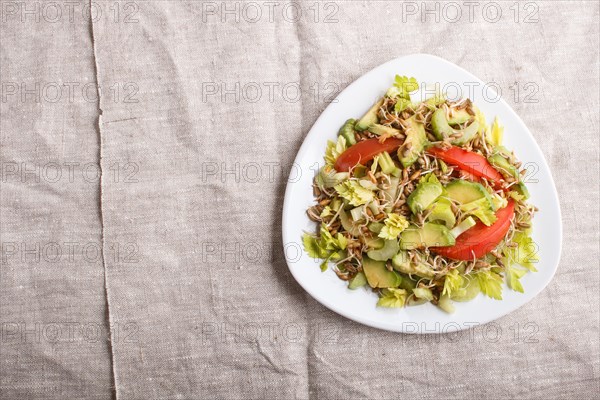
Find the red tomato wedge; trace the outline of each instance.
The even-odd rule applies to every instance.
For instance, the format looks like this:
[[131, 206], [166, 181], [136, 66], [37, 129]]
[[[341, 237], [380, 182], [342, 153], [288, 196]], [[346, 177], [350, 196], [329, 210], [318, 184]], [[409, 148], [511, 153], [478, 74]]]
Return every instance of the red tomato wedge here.
[[481, 155], [463, 149], [455, 146], [453, 146], [446, 150], [439, 147], [432, 147], [427, 150], [428, 153], [440, 159], [449, 164], [456, 166], [460, 169], [473, 175], [480, 178], [484, 178], [491, 182], [492, 180], [495, 186], [499, 188], [503, 179], [502, 175], [488, 162], [486, 158]]
[[505, 236], [509, 230], [514, 213], [514, 200], [509, 200], [507, 206], [497, 211], [496, 215], [497, 219], [495, 223], [490, 226], [486, 226], [480, 221], [474, 226], [463, 233], [456, 238], [455, 245], [450, 247], [439, 247], [431, 248], [431, 250], [440, 255], [457, 260], [473, 260], [473, 258], [480, 258], [495, 248]]
[[395, 138], [388, 138], [381, 144], [377, 138], [373, 138], [359, 142], [353, 145], [341, 154], [337, 159], [334, 166], [338, 172], [347, 172], [352, 168], [358, 164], [364, 165], [369, 161], [373, 159], [376, 155], [385, 151], [389, 152], [394, 151], [403, 143], [403, 141]]

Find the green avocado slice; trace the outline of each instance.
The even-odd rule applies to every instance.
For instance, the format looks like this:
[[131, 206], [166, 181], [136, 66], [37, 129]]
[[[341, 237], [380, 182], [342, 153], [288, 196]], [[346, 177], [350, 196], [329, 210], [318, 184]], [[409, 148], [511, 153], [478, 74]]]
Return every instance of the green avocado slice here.
[[378, 119], [377, 115], [380, 107], [383, 105], [384, 99], [381, 99], [371, 107], [367, 112], [355, 125], [355, 129], [358, 131], [364, 131], [368, 129], [372, 125], [378, 123]]
[[408, 252], [404, 250], [400, 250], [392, 259], [392, 265], [395, 270], [405, 274], [411, 275], [415, 275], [424, 278], [428, 278], [430, 279], [434, 277], [434, 272], [431, 268], [426, 265], [421, 263], [415, 264], [411, 263]]
[[446, 227], [450, 229], [453, 228], [456, 223], [456, 218], [452, 210], [450, 201], [444, 198], [439, 198], [434, 204], [431, 209], [431, 211], [428, 215], [427, 220], [430, 222], [443, 222]]
[[339, 135], [343, 136], [346, 140], [348, 146], [350, 146], [356, 144], [356, 140], [354, 134], [354, 126], [356, 122], [355, 119], [348, 119], [340, 129], [339, 131]]
[[405, 168], [411, 166], [420, 156], [428, 142], [425, 130], [424, 125], [416, 120], [416, 116], [413, 116], [405, 121], [407, 125], [405, 133], [406, 135], [405, 144], [398, 149], [398, 157], [401, 163]]
[[398, 240], [385, 240], [382, 248], [378, 249], [374, 249], [367, 252], [367, 255], [372, 259], [378, 261], [386, 261], [394, 256], [399, 250], [399, 245]]
[[403, 231], [400, 236], [400, 249], [407, 250], [426, 247], [434, 247], [451, 246], [455, 244], [455, 239], [446, 226], [429, 222], [424, 224], [422, 228], [414, 226], [408, 228]]
[[386, 267], [385, 262], [373, 260], [366, 256], [364, 256], [362, 262], [363, 271], [367, 279], [368, 284], [373, 288], [397, 288], [401, 283], [401, 278], [399, 274], [394, 271], [389, 271]]
[[428, 208], [442, 193], [443, 190], [441, 185], [438, 183], [429, 183], [425, 182], [423, 183], [419, 183], [417, 187], [409, 196], [407, 200], [407, 203], [413, 214], [417, 214]]
[[367, 280], [365, 274], [362, 272], [358, 272], [349, 282], [348, 288], [352, 290], [353, 290], [366, 285], [367, 284]]
[[466, 204], [486, 197], [492, 205], [492, 197], [489, 193], [480, 183], [472, 182], [460, 179], [456, 179], [448, 184], [445, 188], [449, 198], [456, 201], [461, 204]]
[[387, 135], [394, 136], [401, 133], [398, 129], [397, 129], [383, 125], [377, 124], [372, 124], [372, 125], [368, 127], [368, 131], [375, 134], [380, 136], [383, 135]]
[[479, 122], [475, 120], [472, 121], [469, 126], [462, 129], [455, 129], [451, 127], [447, 118], [446, 113], [444, 108], [440, 108], [434, 112], [432, 116], [431, 122], [434, 134], [438, 140], [444, 140], [444, 134], [449, 136], [461, 134], [461, 136], [454, 139], [451, 142], [456, 145], [460, 145], [464, 144], [474, 137], [479, 129]]

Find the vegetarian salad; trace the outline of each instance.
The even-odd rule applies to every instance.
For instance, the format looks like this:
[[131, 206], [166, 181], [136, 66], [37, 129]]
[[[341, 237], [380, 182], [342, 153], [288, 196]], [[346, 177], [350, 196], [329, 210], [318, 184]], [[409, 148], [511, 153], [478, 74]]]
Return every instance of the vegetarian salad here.
[[535, 272], [536, 246], [530, 236], [533, 216], [537, 208], [527, 202], [529, 194], [523, 178], [527, 172], [512, 152], [502, 145], [503, 129], [496, 118], [489, 127], [484, 116], [469, 99], [449, 100], [442, 94], [421, 102], [412, 102], [409, 94], [419, 88], [415, 78], [396, 76], [394, 85], [360, 120], [348, 119], [341, 128], [336, 142], [329, 141], [325, 154], [325, 164], [315, 177], [313, 187], [317, 204], [307, 209], [308, 217], [320, 224], [317, 234], [306, 233], [303, 237], [304, 248], [311, 257], [323, 260], [320, 267], [324, 271], [331, 266], [339, 278], [348, 282], [348, 288], [354, 290], [364, 287], [379, 294], [378, 307], [403, 307], [431, 302], [449, 313], [454, 310], [453, 301], [470, 301], [480, 293], [501, 301], [504, 280], [510, 289], [523, 293], [520, 279], [529, 271]]

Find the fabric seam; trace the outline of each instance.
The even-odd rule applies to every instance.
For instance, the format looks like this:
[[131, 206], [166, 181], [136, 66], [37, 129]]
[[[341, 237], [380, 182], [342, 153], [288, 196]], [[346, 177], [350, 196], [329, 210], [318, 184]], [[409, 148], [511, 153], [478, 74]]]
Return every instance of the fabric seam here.
[[[101, 232], [101, 256], [104, 275], [104, 289], [106, 312], [106, 321], [108, 325], [108, 343], [110, 354], [110, 366], [112, 374], [112, 396], [115, 400], [118, 398], [114, 348], [113, 343], [113, 335], [111, 327], [114, 326], [110, 310], [110, 306], [108, 284], [108, 277], [106, 261], [105, 244], [105, 232], [103, 202], [103, 194], [104, 172], [102, 167], [103, 151], [102, 131], [101, 127], [103, 110], [102, 111], [101, 98], [100, 81], [98, 59], [96, 49], [96, 42], [93, 19], [90, 18], [90, 27], [92, 47], [92, 51], [94, 63], [94, 73], [96, 80], [98, 99], [97, 103], [99, 113], [96, 125], [98, 135], [99, 153], [98, 151], [100, 176], [99, 183], [99, 213]], [[92, 4], [93, 0], [90, 0], [90, 7]]]

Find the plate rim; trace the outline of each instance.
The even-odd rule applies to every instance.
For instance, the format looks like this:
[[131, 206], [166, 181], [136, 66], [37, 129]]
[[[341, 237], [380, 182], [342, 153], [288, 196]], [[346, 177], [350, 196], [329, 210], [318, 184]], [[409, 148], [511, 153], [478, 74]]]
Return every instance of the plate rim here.
[[[449, 333], [469, 329], [469, 326], [463, 325], [448, 328], [441, 331], [437, 329], [437, 325], [435, 330], [405, 330], [403, 322], [397, 325], [384, 323], [367, 319], [359, 315], [354, 315], [339, 308], [333, 303], [307, 285], [298, 277], [287, 256], [286, 243], [298, 243], [298, 241], [288, 240], [286, 230], [291, 201], [290, 193], [295, 182], [287, 180], [282, 211], [282, 242], [287, 267], [298, 284], [315, 300], [330, 310], [348, 319], [367, 326], [391, 332], [413, 334], [426, 334]], [[536, 145], [535, 151], [538, 152], [544, 168], [548, 171], [553, 196], [556, 201], [557, 223], [559, 228], [557, 233], [558, 243], [557, 257], [551, 272], [540, 287], [530, 292], [530, 297], [509, 310], [491, 317], [478, 318], [477, 326], [480, 326], [501, 318], [517, 310], [527, 304], [539, 295], [553, 279], [560, 264], [562, 256], [563, 233], [562, 214], [560, 200], [552, 172], [543, 152], [537, 141], [525, 123], [512, 107], [500, 95], [498, 102], [502, 104], [522, 127]], [[414, 53], [394, 58], [369, 70], [353, 81], [336, 96], [334, 100], [357, 85], [378, 70], [384, 69], [387, 65], [411, 58], [422, 58], [449, 65], [455, 68], [482, 83], [484, 82], [472, 73], [458, 65], [438, 56], [426, 53]], [[302, 158], [310, 146], [310, 138], [317, 134], [315, 127], [319, 125], [320, 121], [328, 117], [336, 103], [332, 101], [320, 114], [306, 134], [294, 160], [293, 165], [299, 165], [298, 160]]]

